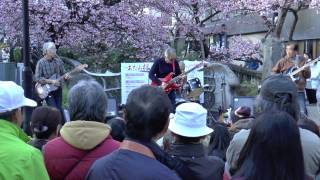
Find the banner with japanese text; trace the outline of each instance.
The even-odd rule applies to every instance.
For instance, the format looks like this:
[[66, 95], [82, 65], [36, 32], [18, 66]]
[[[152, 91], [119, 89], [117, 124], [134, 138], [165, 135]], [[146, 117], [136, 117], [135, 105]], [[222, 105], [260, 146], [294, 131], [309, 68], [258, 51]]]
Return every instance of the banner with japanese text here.
[[[129, 93], [134, 89], [146, 84], [150, 84], [152, 82], [151, 81], [148, 77], [149, 72], [153, 63], [154, 62], [149, 62], [141, 63], [143, 62], [139, 62], [135, 63], [121, 63], [121, 103], [124, 104], [126, 103]], [[189, 73], [187, 77], [188, 80], [191, 80], [198, 77], [201, 82], [202, 87], [204, 83], [204, 75], [203, 71], [199, 71], [197, 70], [201, 68], [200, 66], [199, 68]], [[199, 61], [184, 61], [186, 69], [185, 68], [186, 71], [190, 69], [200, 63]], [[200, 102], [203, 103], [203, 93], [200, 97]]]
[[151, 67], [153, 63], [151, 62], [147, 62], [143, 63], [139, 62], [140, 63], [121, 63], [121, 103], [124, 104], [126, 103], [129, 93], [134, 89], [146, 84], [150, 84], [151, 82], [148, 77], [148, 74]]

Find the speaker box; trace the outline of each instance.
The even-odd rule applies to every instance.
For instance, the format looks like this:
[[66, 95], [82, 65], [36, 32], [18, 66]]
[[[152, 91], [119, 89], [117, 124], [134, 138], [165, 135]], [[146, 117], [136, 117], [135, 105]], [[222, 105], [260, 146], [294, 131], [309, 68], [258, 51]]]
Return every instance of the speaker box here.
[[256, 97], [252, 96], [236, 96], [233, 98], [232, 107], [233, 110], [236, 109], [241, 106], [246, 106], [251, 108], [251, 115], [254, 116], [255, 114], [256, 109], [255, 105], [255, 101]]

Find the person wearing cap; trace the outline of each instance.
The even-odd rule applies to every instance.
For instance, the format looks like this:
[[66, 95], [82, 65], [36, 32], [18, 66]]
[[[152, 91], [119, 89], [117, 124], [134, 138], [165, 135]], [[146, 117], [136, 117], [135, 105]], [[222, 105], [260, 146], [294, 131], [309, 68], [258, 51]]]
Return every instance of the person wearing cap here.
[[45, 167], [43, 157], [40, 151], [26, 143], [31, 140], [23, 131], [20, 127], [23, 121], [23, 117], [21, 108], [27, 106], [34, 107], [38, 104], [34, 101], [25, 97], [23, 88], [19, 86], [15, 83], [11, 81], [0, 81], [0, 151], [0, 179], [23, 179], [21, 180], [30, 179], [39, 179], [44, 180], [49, 179], [47, 171]]
[[231, 136], [231, 138], [238, 132], [242, 129], [250, 129], [252, 125], [252, 123], [254, 119], [255, 118], [251, 117], [251, 108], [247, 106], [242, 106], [231, 112], [230, 118], [231, 120], [231, 127], [229, 128], [229, 132]]
[[169, 152], [168, 153], [175, 157], [177, 157], [184, 161], [187, 166], [193, 171], [195, 175], [195, 179], [201, 180], [214, 179], [222, 179], [224, 168], [224, 162], [220, 158], [213, 156], [208, 156], [202, 141], [206, 136], [214, 131], [206, 125], [207, 121], [207, 110], [197, 103], [183, 103], [177, 107], [176, 112], [173, 119], [171, 119], [169, 125], [169, 129], [173, 135], [174, 141]]
[[[281, 73], [282, 74], [290, 74], [295, 68], [299, 68], [303, 66], [307, 63], [307, 59], [306, 59], [298, 54], [298, 49], [299, 49], [297, 44], [290, 43], [286, 45], [286, 56], [278, 61], [278, 63], [273, 67], [272, 72], [277, 74]], [[307, 114], [306, 106], [305, 91], [307, 79], [311, 78], [311, 71], [309, 66], [305, 67], [302, 71], [297, 74], [297, 80], [295, 80], [295, 83], [298, 89], [298, 101], [300, 110], [300, 114], [301, 113]]]
[[[267, 111], [276, 109], [277, 110], [286, 112], [294, 118], [297, 123], [300, 119], [300, 111], [298, 101], [298, 90], [296, 85], [288, 76], [280, 74], [276, 74], [268, 77], [262, 82], [262, 86], [259, 94], [256, 100], [256, 106], [260, 113]], [[299, 128], [300, 135], [303, 153], [305, 170], [306, 174], [310, 177], [315, 178], [319, 172], [320, 162], [320, 138], [315, 134], [310, 131], [305, 129]], [[231, 175], [237, 167], [237, 163], [241, 149], [242, 149], [250, 133], [250, 129], [243, 129], [236, 134], [235, 134], [228, 148], [227, 153], [226, 174]]]

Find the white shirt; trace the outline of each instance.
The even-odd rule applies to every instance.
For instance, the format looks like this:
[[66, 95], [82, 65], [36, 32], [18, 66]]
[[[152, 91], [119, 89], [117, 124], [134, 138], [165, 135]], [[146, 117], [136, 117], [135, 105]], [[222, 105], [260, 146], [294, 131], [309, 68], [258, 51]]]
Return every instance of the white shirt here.
[[310, 79], [307, 79], [307, 83], [306, 88], [309, 89], [317, 89], [317, 88], [320, 84], [320, 62], [316, 63], [318, 64], [312, 64], [310, 67], [311, 71], [311, 75]]

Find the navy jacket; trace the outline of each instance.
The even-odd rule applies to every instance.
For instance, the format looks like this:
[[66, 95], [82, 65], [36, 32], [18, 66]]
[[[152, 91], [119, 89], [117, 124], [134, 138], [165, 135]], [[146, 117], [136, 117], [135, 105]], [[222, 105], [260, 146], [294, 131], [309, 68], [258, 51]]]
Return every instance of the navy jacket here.
[[96, 161], [93, 165], [89, 171], [87, 176], [87, 180], [100, 180], [104, 179], [113, 180], [132, 180], [136, 179], [147, 180], [177, 180], [181, 179], [172, 171], [158, 161], [142, 154], [138, 153], [128, 150], [120, 149]]
[[[161, 80], [160, 82], [159, 78], [163, 78], [167, 76], [169, 73], [173, 72], [173, 65], [169, 63], [166, 62], [164, 58], [159, 58], [161, 59], [156, 60], [152, 66], [149, 72], [149, 77], [152, 81], [158, 83], [156, 84], [161, 85]], [[176, 59], [175, 62], [175, 73], [174, 77], [180, 75], [181, 73], [181, 71], [178, 63]]]

